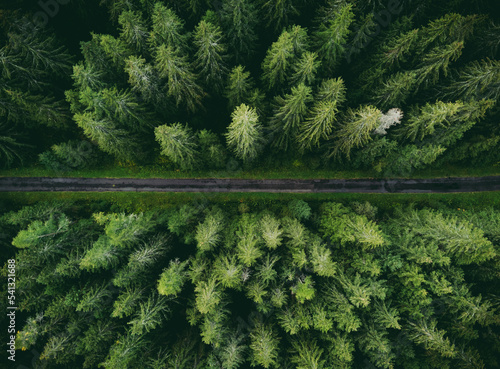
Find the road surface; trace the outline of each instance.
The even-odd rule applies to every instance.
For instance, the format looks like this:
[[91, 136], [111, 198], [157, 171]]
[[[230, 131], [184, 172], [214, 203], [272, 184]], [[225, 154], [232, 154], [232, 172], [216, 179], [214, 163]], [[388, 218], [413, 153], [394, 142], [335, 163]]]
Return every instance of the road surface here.
[[442, 193], [465, 192], [500, 191], [500, 176], [490, 176], [488, 177], [451, 178], [415, 179], [314, 179], [310, 180], [280, 179], [253, 180], [249, 179], [166, 179], [150, 178], [146, 179], [130, 178], [70, 178], [32, 177], [0, 177], [0, 192], [61, 191], [96, 192], [117, 191], [152, 192], [258, 192], [291, 193]]

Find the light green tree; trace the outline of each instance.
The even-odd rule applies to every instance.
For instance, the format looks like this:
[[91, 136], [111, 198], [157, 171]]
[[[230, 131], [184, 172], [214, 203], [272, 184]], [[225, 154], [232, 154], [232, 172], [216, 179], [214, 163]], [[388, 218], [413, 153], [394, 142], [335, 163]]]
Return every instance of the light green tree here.
[[191, 130], [187, 125], [183, 127], [179, 122], [172, 125], [163, 125], [155, 128], [155, 136], [160, 145], [162, 154], [167, 156], [170, 160], [183, 169], [191, 169], [195, 166], [197, 161], [198, 151], [194, 136]]
[[232, 121], [228, 128], [226, 136], [228, 147], [232, 149], [236, 156], [246, 162], [249, 162], [255, 159], [259, 154], [264, 143], [262, 126], [255, 108], [252, 108], [244, 104], [240, 104], [232, 113]]

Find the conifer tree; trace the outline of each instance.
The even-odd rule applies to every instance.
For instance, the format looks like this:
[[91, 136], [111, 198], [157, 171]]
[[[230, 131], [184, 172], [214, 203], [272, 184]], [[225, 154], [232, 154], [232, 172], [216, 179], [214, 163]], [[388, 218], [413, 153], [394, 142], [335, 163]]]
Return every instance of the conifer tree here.
[[296, 87], [292, 87], [291, 92], [283, 97], [279, 96], [275, 97], [275, 104], [274, 113], [269, 122], [270, 127], [274, 136], [272, 145], [284, 151], [291, 149], [294, 145], [302, 122], [303, 122], [308, 111], [308, 104], [312, 102], [312, 94], [311, 88], [303, 84], [300, 84]]
[[223, 86], [223, 82], [226, 78], [227, 70], [224, 59], [225, 59], [226, 47], [222, 40], [222, 33], [219, 27], [203, 20], [196, 26], [194, 33], [194, 43], [198, 49], [195, 55], [195, 64], [204, 80], [206, 86], [210, 87], [216, 91], [220, 91]]
[[136, 151], [138, 145], [134, 138], [125, 130], [117, 127], [112, 121], [107, 118], [98, 119], [90, 113], [84, 113], [82, 114], [75, 114], [74, 118], [77, 124], [83, 131], [88, 138], [96, 143], [101, 150], [114, 156], [120, 159], [130, 160], [134, 159], [133, 155], [138, 153]]
[[258, 23], [258, 17], [257, 10], [253, 2], [246, 0], [224, 0], [222, 5], [221, 14], [221, 20], [227, 39], [235, 58], [236, 62], [241, 63], [254, 53], [255, 45], [257, 40], [256, 27]]
[[253, 160], [259, 155], [263, 142], [263, 136], [262, 127], [255, 109], [243, 104], [242, 104], [236, 108], [232, 114], [232, 121], [228, 128], [228, 132], [226, 134], [227, 144], [232, 149], [236, 156], [245, 162], [249, 162]]
[[187, 107], [188, 111], [193, 112], [201, 106], [201, 100], [205, 94], [197, 83], [195, 74], [192, 72], [186, 56], [181, 54], [180, 49], [175, 49], [171, 46], [166, 46], [163, 44], [156, 49], [155, 62], [155, 67], [158, 71], [161, 78], [167, 78], [168, 95], [174, 97], [178, 106], [182, 103]]
[[345, 2], [337, 11], [333, 19], [330, 19], [325, 23], [320, 24], [319, 28], [315, 33], [317, 51], [322, 60], [324, 66], [330, 70], [336, 67], [345, 52], [345, 45], [350, 32], [349, 28], [354, 20], [353, 5]]
[[162, 150], [162, 154], [166, 155], [172, 161], [183, 169], [190, 169], [194, 167], [196, 163], [198, 154], [197, 150], [197, 146], [190, 128], [187, 126], [182, 126], [179, 122], [172, 125], [163, 125], [155, 128], [155, 136], [160, 145]]
[[297, 50], [297, 45], [302, 44], [301, 40], [304, 36], [299, 34], [299, 37], [294, 37], [295, 33], [291, 30], [284, 30], [281, 34], [276, 42], [274, 42], [268, 50], [265, 58], [262, 64], [263, 73], [262, 78], [263, 82], [266, 83], [269, 90], [280, 87], [286, 80], [290, 73], [291, 68], [296, 57], [296, 52], [302, 50]]
[[279, 340], [271, 328], [261, 323], [258, 323], [250, 334], [251, 341], [250, 348], [252, 352], [251, 361], [253, 366], [260, 365], [267, 369], [276, 365], [276, 361], [278, 358], [278, 350]]
[[298, 141], [302, 150], [312, 149], [319, 146], [320, 139], [327, 139], [333, 130], [333, 125], [336, 120], [336, 115], [338, 111], [337, 101], [320, 101], [314, 105], [309, 116], [300, 128], [300, 132], [298, 137]]
[[254, 86], [253, 80], [250, 75], [250, 72], [245, 71], [244, 66], [240, 65], [233, 68], [229, 76], [225, 95], [229, 101], [229, 108], [233, 109], [237, 106], [243, 103], [248, 104], [250, 101], [250, 97], [251, 91]]
[[490, 99], [498, 101], [500, 94], [500, 62], [495, 60], [486, 59], [481, 61], [474, 61], [469, 64], [454, 78], [452, 83], [441, 94], [447, 97], [459, 98], [463, 100], [478, 99]]
[[262, 0], [262, 8], [264, 16], [267, 20], [269, 25], [273, 24], [275, 30], [279, 30], [282, 28], [287, 26], [289, 22], [289, 16], [295, 15], [299, 14], [294, 4], [294, 0], [280, 0], [276, 1], [268, 0]]
[[184, 21], [175, 14], [175, 12], [160, 2], [155, 2], [153, 13], [151, 17], [152, 21], [152, 29], [149, 38], [149, 43], [154, 47], [158, 47], [163, 44], [169, 46], [182, 49], [186, 47], [185, 43], [186, 37], [184, 34]]
[[338, 129], [333, 136], [334, 148], [329, 156], [337, 156], [341, 153], [350, 158], [350, 153], [352, 149], [366, 145], [371, 140], [371, 136], [374, 131], [380, 124], [380, 119], [382, 116], [382, 112], [373, 106], [363, 106], [354, 111], [350, 110]]
[[140, 53], [147, 50], [147, 39], [149, 35], [146, 25], [140, 12], [129, 11], [125, 11], [119, 15], [118, 21], [121, 27], [121, 31], [120, 36], [128, 45], [136, 51]]
[[318, 59], [317, 53], [307, 51], [298, 59], [292, 67], [293, 73], [290, 79], [291, 83], [296, 85], [301, 84], [312, 85], [314, 82], [316, 77], [317, 71], [321, 63]]

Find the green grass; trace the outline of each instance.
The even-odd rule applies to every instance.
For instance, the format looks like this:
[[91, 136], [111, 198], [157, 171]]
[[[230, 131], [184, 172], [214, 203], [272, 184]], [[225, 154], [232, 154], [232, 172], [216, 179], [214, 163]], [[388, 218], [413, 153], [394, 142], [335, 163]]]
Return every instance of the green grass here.
[[482, 208], [492, 206], [500, 209], [500, 192], [463, 193], [453, 194], [356, 194], [352, 193], [326, 194], [286, 194], [264, 193], [142, 193], [105, 192], [99, 193], [75, 192], [19, 192], [9, 193], [0, 193], [0, 203], [4, 204], [5, 209], [16, 209], [22, 206], [31, 205], [43, 201], [69, 201], [82, 202], [88, 204], [104, 201], [125, 212], [140, 212], [155, 209], [167, 209], [195, 201], [206, 201], [222, 205], [240, 203], [246, 203], [251, 210], [273, 208], [293, 199], [301, 199], [314, 205], [324, 201], [336, 201], [346, 203], [357, 201], [361, 202], [368, 201], [384, 211], [389, 211], [398, 206], [408, 206], [412, 203], [427, 207], [438, 208], [444, 206], [464, 209], [473, 208]]
[[[282, 178], [299, 179], [331, 179], [380, 178], [380, 174], [374, 171], [348, 170], [332, 170], [322, 169], [314, 170], [299, 163], [296, 167], [292, 165], [279, 169], [258, 168], [245, 170], [227, 171], [192, 171], [186, 172], [175, 170], [167, 170], [159, 166], [139, 166], [133, 165], [125, 167], [108, 165], [97, 169], [89, 169], [66, 172], [59, 172], [46, 169], [40, 166], [34, 166], [23, 168], [4, 170], [0, 171], [0, 176], [39, 177], [53, 177], [124, 178], [229, 178], [252, 179], [278, 179]], [[490, 166], [468, 168], [456, 166], [448, 166], [444, 168], [420, 170], [412, 174], [410, 178], [460, 177], [500, 175], [500, 165], [488, 165]]]

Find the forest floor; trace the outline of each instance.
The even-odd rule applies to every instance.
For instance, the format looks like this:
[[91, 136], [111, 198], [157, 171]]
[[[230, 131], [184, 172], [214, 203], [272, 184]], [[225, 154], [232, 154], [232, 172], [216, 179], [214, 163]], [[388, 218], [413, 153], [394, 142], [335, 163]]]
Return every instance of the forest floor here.
[[85, 178], [21, 177], [0, 177], [0, 192], [70, 191], [87, 192], [108, 192], [113, 191], [132, 192], [261, 192], [284, 193], [450, 193], [496, 191], [500, 191], [500, 176], [488, 176], [486, 177], [457, 177], [422, 179], [316, 179], [310, 180], [288, 179], [268, 179], [264, 180], [242, 179], [173, 179], [151, 178], [146, 179], [132, 178]]

